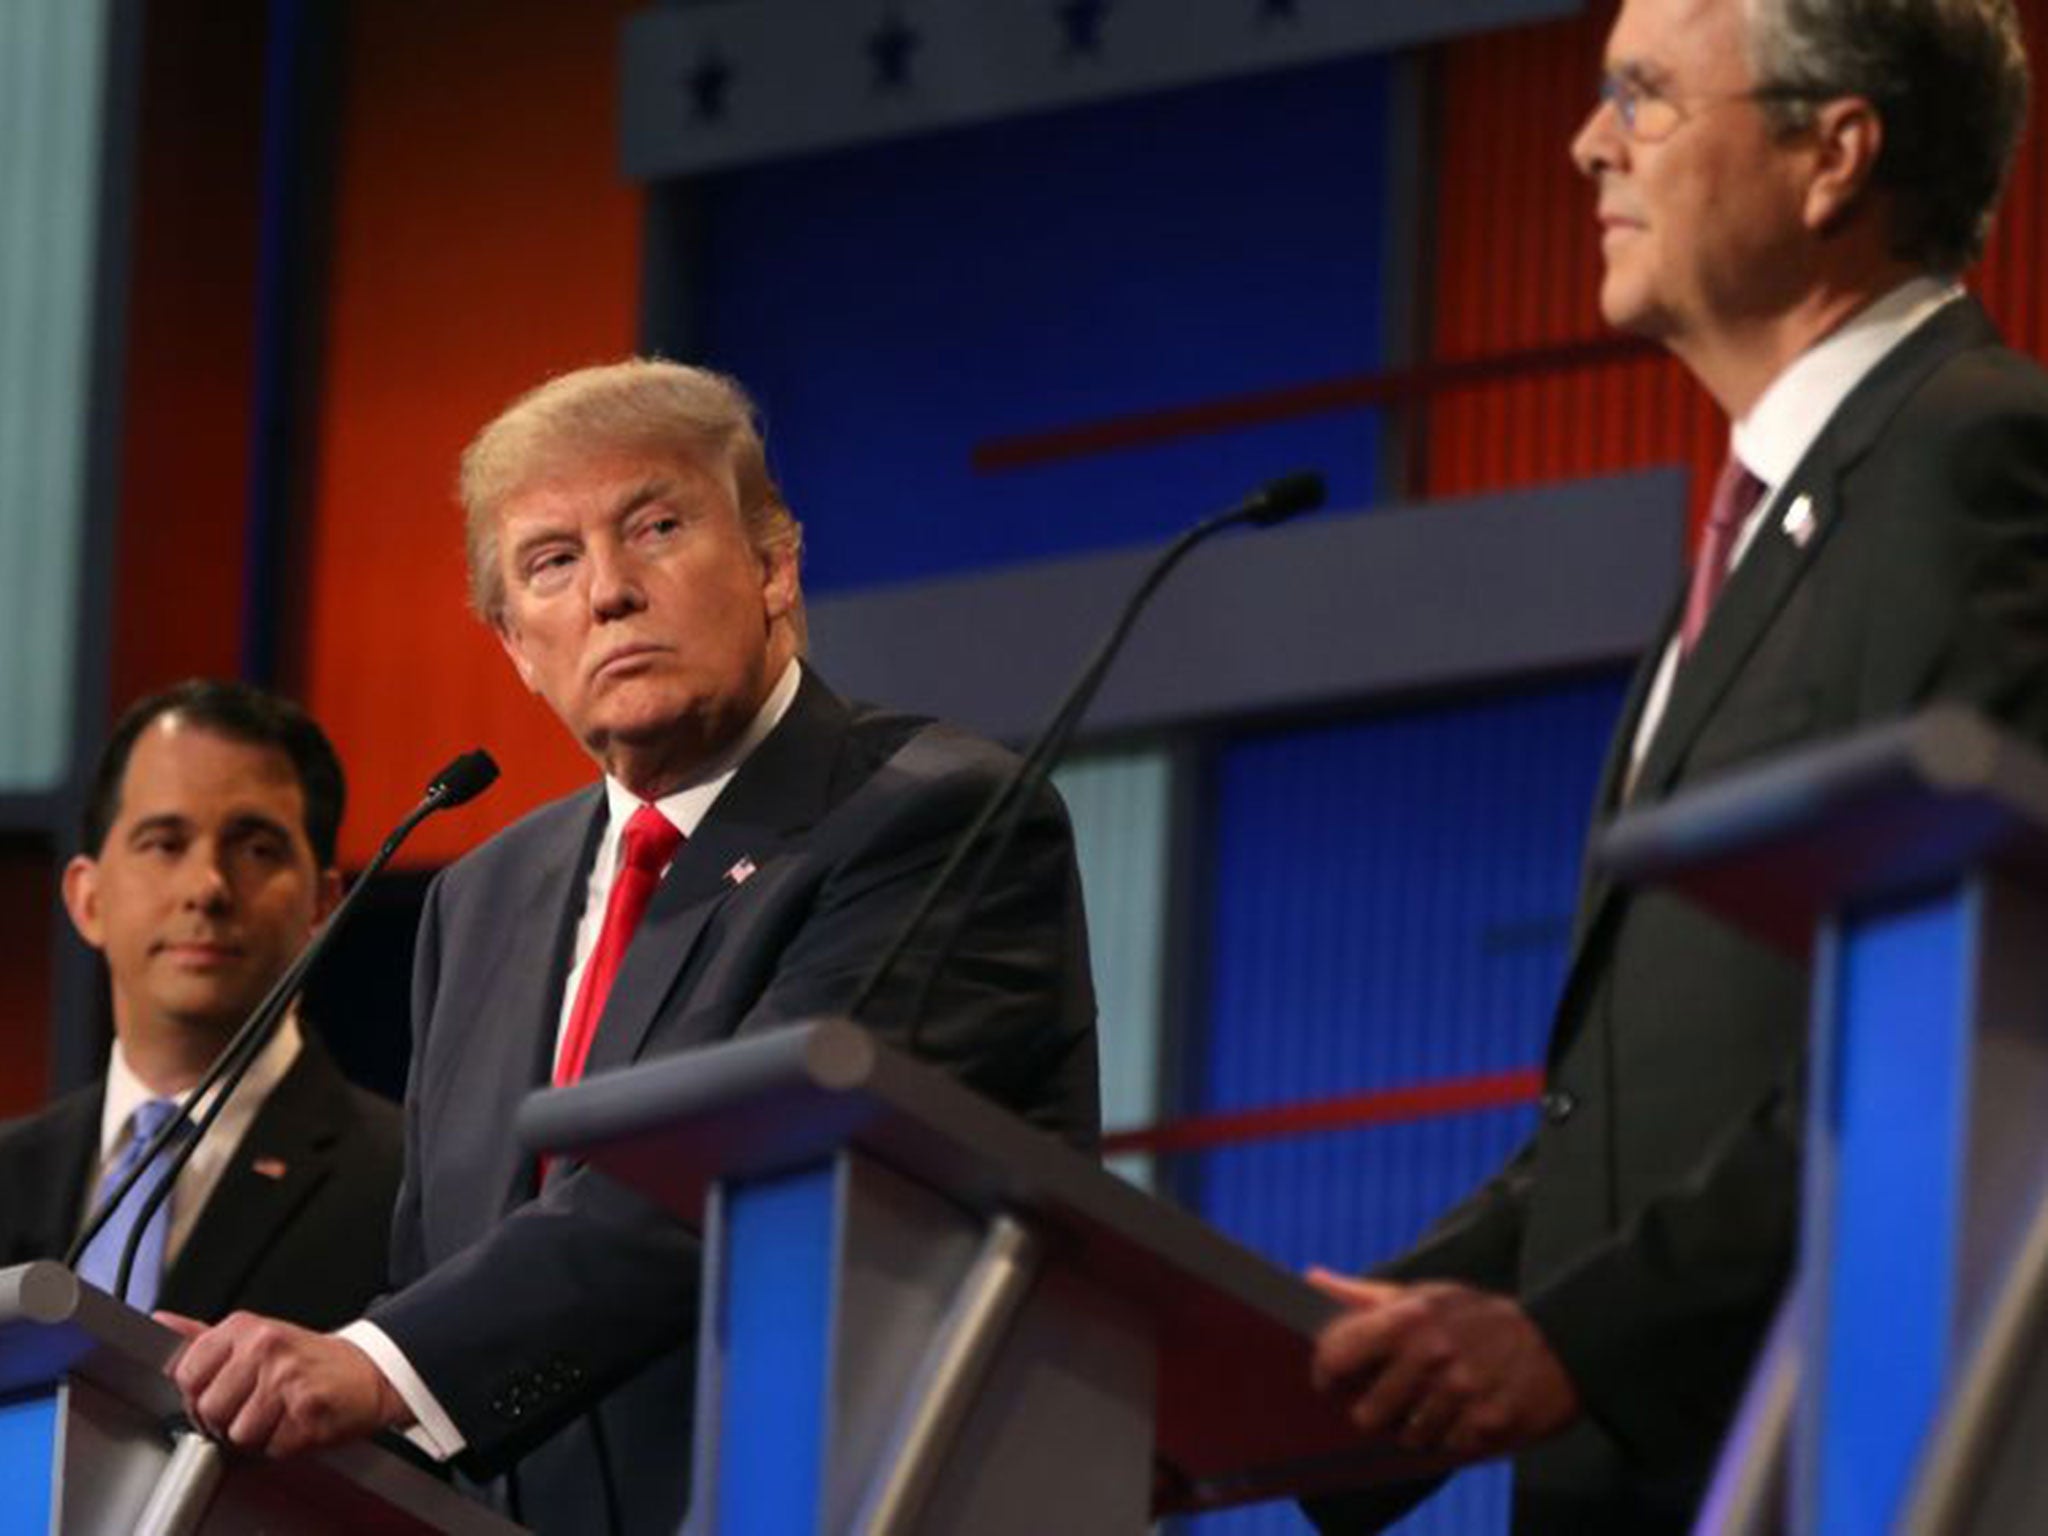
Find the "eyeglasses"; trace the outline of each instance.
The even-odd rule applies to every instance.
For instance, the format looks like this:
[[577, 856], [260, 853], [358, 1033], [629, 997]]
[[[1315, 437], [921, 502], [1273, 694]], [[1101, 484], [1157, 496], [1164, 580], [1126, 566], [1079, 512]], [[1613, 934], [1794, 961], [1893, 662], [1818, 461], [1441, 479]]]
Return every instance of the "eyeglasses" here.
[[1639, 143], [1656, 143], [1668, 138], [1693, 116], [1711, 107], [1737, 101], [1775, 101], [1822, 100], [1833, 94], [1802, 86], [1772, 85], [1697, 100], [1689, 107], [1680, 105], [1658, 87], [1630, 70], [1603, 73], [1598, 89], [1598, 102], [1612, 108], [1628, 136]]

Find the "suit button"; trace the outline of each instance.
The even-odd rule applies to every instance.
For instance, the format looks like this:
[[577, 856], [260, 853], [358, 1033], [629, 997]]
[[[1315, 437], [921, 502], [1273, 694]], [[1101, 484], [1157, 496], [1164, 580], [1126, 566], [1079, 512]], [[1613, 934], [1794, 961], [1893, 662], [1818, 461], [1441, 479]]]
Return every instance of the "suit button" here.
[[1554, 1125], [1561, 1125], [1570, 1119], [1577, 1109], [1576, 1097], [1566, 1089], [1552, 1089], [1543, 1093], [1540, 1100], [1540, 1108], [1545, 1120]]

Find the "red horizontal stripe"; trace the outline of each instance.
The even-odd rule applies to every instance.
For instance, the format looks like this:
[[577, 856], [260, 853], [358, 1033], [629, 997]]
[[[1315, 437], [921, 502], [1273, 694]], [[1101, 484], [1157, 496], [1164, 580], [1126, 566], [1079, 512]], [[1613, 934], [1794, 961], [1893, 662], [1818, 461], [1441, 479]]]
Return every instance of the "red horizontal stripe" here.
[[992, 439], [975, 447], [970, 458], [977, 473], [999, 473], [1065, 460], [1346, 410], [1361, 409], [1421, 399], [1449, 389], [1589, 365], [1635, 360], [1658, 353], [1653, 344], [1626, 335], [1439, 362], [1411, 368], [1254, 392], [1186, 406], [1134, 413], [1065, 427]]
[[1105, 1155], [1136, 1152], [1175, 1153], [1333, 1130], [1395, 1123], [1534, 1102], [1542, 1090], [1542, 1072], [1529, 1068], [1299, 1102], [1253, 1110], [1189, 1117], [1111, 1133], [1102, 1138]]

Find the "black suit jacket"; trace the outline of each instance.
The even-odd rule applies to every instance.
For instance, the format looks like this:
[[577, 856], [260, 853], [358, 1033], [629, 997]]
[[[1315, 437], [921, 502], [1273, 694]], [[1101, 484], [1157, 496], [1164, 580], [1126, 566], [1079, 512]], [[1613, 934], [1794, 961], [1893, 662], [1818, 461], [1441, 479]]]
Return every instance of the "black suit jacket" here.
[[[163, 1280], [158, 1305], [210, 1322], [240, 1308], [325, 1330], [351, 1320], [386, 1284], [387, 1234], [402, 1161], [400, 1119], [396, 1106], [350, 1085], [309, 1033], [300, 1054], [263, 1103]], [[0, 1266], [61, 1257], [75, 1235], [95, 1175], [104, 1084], [77, 1091], [34, 1115], [0, 1129]]]
[[[394, 1273], [403, 1288], [371, 1311], [464, 1432], [466, 1473], [492, 1475], [516, 1460], [519, 1516], [545, 1532], [601, 1531], [610, 1496], [631, 1532], [673, 1532], [686, 1508], [698, 1259], [696, 1237], [652, 1205], [586, 1168], [557, 1168], [536, 1198], [531, 1164], [509, 1132], [515, 1105], [546, 1079], [577, 915], [605, 810], [598, 788], [537, 811], [443, 873], [427, 899], [416, 966], [414, 1055], [407, 1097], [408, 1170], [395, 1230]], [[976, 737], [912, 718], [846, 705], [808, 674], [787, 716], [744, 764], [666, 874], [616, 979], [589, 1058], [587, 1074], [840, 1010], [1013, 757]], [[970, 912], [957, 885], [865, 1017], [883, 1035], [901, 1038], [909, 998], [953, 920], [965, 917], [958, 948], [933, 987], [920, 1053], [1038, 1125], [1088, 1146], [1098, 1129], [1094, 1013], [1076, 868], [1064, 811], [1047, 792]]]
[[[1518, 1295], [1575, 1380], [1588, 1412], [1580, 1426], [1517, 1459], [1518, 1532], [1686, 1531], [1751, 1363], [1793, 1265], [1799, 1187], [1809, 1003], [1804, 970], [1671, 894], [1619, 890], [1588, 864], [1581, 889], [1569, 968], [1554, 1021], [1540, 1129], [1495, 1178], [1386, 1269], [1400, 1278], [1450, 1277]], [[1676, 682], [1639, 774], [1633, 802], [1653, 803], [1735, 767], [1947, 699], [1969, 702], [2036, 742], [2048, 739], [2048, 375], [2004, 347], [1974, 301], [1944, 308], [1886, 357], [1844, 402], [1777, 498]], [[1595, 822], [1614, 814], [1661, 642], [1641, 666], [1603, 772]], [[1374, 1528], [1365, 1502], [1318, 1511], [1328, 1530]], [[1803, 499], [1813, 524], [1803, 545], [1786, 526]]]

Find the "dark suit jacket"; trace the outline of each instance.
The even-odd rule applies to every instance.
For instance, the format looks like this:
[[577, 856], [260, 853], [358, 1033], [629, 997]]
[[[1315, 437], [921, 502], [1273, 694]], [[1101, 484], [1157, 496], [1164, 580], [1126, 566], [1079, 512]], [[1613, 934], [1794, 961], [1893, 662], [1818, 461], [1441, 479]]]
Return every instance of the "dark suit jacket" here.
[[[585, 1168], [557, 1168], [536, 1199], [531, 1164], [509, 1132], [516, 1104], [546, 1078], [577, 915], [604, 814], [601, 788], [538, 810], [442, 874], [427, 900], [416, 967], [414, 1056], [407, 1098], [408, 1170], [395, 1231], [394, 1276], [404, 1288], [371, 1311], [465, 1434], [464, 1471], [492, 1475], [518, 1458], [519, 1515], [545, 1532], [604, 1530], [606, 1466], [629, 1532], [674, 1531], [686, 1507], [698, 1253], [695, 1236], [650, 1204]], [[615, 983], [586, 1068], [589, 1074], [839, 1010], [1013, 758], [990, 744], [942, 726], [844, 704], [808, 674], [787, 716], [744, 764], [664, 877]], [[1045, 1129], [1091, 1145], [1098, 1129], [1094, 1013], [1076, 868], [1064, 812], [1048, 792], [1039, 799], [1005, 861], [966, 915], [958, 949], [933, 986], [920, 1052]], [[958, 885], [865, 1017], [881, 1034], [901, 1036], [908, 999], [964, 902]], [[727, 876], [743, 857], [756, 867], [742, 883]]]
[[[398, 1108], [349, 1084], [309, 1033], [300, 1054], [263, 1103], [164, 1279], [158, 1305], [210, 1322], [243, 1308], [324, 1330], [351, 1320], [385, 1286], [388, 1230], [402, 1162]], [[76, 1233], [95, 1173], [104, 1084], [77, 1091], [34, 1115], [0, 1129], [0, 1266], [61, 1257]]]
[[[1554, 1021], [1540, 1128], [1500, 1174], [1386, 1269], [1398, 1278], [1451, 1277], [1519, 1295], [1575, 1380], [1588, 1412], [1580, 1426], [1517, 1460], [1518, 1532], [1684, 1532], [1794, 1258], [1808, 1021], [1805, 971], [1672, 895], [1619, 891], [1589, 867], [1583, 880], [1569, 969]], [[1636, 803], [1654, 803], [1731, 768], [1947, 699], [1967, 701], [2038, 742], [2048, 731], [2048, 375], [2001, 346], [1980, 308], [1966, 300], [1939, 312], [1882, 361], [1845, 401], [1778, 497], [1675, 685], [1635, 787]], [[1606, 764], [1595, 820], [1613, 814], [1661, 641], [1641, 667]], [[1783, 525], [1798, 498], [1809, 498], [1816, 527], [1803, 549]], [[1370, 1529], [1377, 1520], [1334, 1506], [1318, 1512], [1328, 1530]]]

